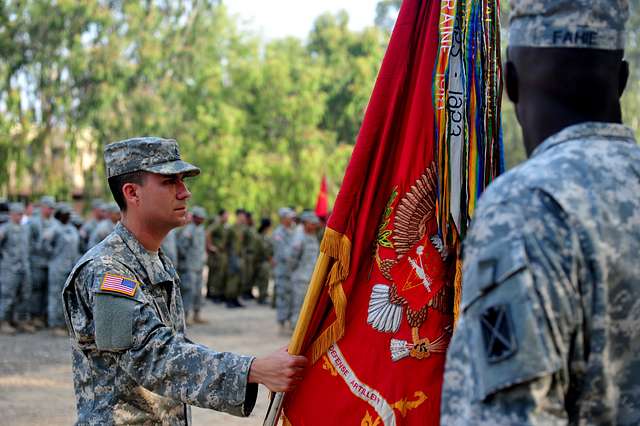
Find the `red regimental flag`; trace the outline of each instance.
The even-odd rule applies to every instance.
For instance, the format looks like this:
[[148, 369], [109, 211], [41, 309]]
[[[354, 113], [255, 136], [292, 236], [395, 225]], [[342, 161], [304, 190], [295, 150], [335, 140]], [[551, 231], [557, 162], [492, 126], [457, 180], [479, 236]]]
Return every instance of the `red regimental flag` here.
[[320, 218], [326, 219], [328, 212], [328, 200], [326, 175], [323, 175], [322, 178], [319, 192], [316, 204], [315, 213]]
[[[499, 112], [495, 94], [490, 104], [480, 102], [487, 91], [475, 73], [499, 65], [495, 39], [491, 53], [483, 56], [485, 36], [467, 37], [463, 30], [488, 25], [495, 35], [496, 24], [482, 14], [496, 10], [494, 1], [404, 0], [370, 100], [356, 144], [321, 245], [320, 254], [289, 352], [306, 354], [313, 363], [299, 387], [285, 396], [282, 420], [285, 425], [439, 425], [440, 398], [446, 351], [452, 333], [458, 245], [475, 199], [484, 187], [468, 176], [495, 176], [499, 168], [484, 160], [499, 147]], [[459, 33], [451, 31], [457, 16], [461, 17]], [[464, 42], [479, 43], [464, 51]], [[464, 19], [475, 19], [476, 26], [464, 23]], [[490, 129], [476, 134], [477, 126]], [[441, 215], [443, 206], [453, 213]]]

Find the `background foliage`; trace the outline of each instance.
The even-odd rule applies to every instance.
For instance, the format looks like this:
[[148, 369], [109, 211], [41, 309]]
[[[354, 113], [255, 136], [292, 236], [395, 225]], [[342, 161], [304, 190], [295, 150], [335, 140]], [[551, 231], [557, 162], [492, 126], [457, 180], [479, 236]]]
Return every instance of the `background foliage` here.
[[[242, 28], [220, 0], [90, 1], [0, 0], [0, 195], [14, 196], [50, 193], [63, 198], [80, 189], [87, 196], [108, 196], [100, 153], [105, 143], [139, 135], [158, 135], [178, 139], [184, 158], [201, 166], [204, 173], [190, 184], [195, 202], [210, 209], [245, 207], [259, 214], [268, 214], [280, 206], [313, 207], [323, 172], [328, 176], [331, 201], [337, 192], [356, 137], [401, 0], [382, 0], [377, 4], [375, 25], [358, 32], [349, 30], [347, 13], [319, 15], [305, 40], [294, 38], [266, 41]], [[633, 0], [627, 54], [633, 75], [623, 101], [627, 123], [640, 130], [640, 0]], [[512, 106], [504, 101], [505, 149], [508, 167], [525, 159]], [[68, 176], [69, 162], [85, 163], [82, 187], [75, 189]]]

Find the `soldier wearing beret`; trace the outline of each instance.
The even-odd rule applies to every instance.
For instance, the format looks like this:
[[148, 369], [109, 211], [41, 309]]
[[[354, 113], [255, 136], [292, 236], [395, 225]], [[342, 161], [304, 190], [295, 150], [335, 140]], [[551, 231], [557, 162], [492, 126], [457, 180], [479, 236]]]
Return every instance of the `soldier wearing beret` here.
[[464, 248], [462, 313], [448, 351], [442, 398], [441, 425], [469, 425], [640, 424], [640, 322], [640, 261], [640, 152], [631, 129], [621, 124], [620, 98], [628, 78], [628, 65], [623, 59], [624, 24], [627, 16], [626, 0], [512, 0], [506, 82], [508, 95], [515, 104], [529, 160], [494, 181], [480, 200]]
[[258, 383], [263, 383], [273, 391], [288, 391], [299, 380], [306, 362], [304, 357], [292, 356], [281, 350], [265, 357], [255, 357], [215, 351], [192, 342], [185, 337], [185, 326], [179, 278], [171, 262], [160, 249], [161, 241], [171, 229], [185, 224], [190, 194], [183, 179], [199, 174], [199, 168], [181, 160], [176, 141], [144, 136], [110, 144], [105, 147], [106, 172], [112, 193], [122, 211], [122, 218], [111, 234], [80, 259], [69, 276], [63, 291], [64, 312], [72, 339], [73, 371], [79, 424], [190, 424], [190, 405], [223, 411], [240, 416], [247, 416], [254, 406]]

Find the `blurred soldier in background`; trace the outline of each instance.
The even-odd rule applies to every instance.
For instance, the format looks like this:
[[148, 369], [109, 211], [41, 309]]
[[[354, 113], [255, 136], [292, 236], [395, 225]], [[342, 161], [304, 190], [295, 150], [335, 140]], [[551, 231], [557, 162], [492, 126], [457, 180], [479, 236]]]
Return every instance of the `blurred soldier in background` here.
[[52, 333], [57, 336], [67, 336], [64, 319], [61, 296], [64, 283], [73, 266], [80, 256], [79, 248], [80, 238], [78, 231], [70, 221], [72, 210], [68, 204], [61, 203], [56, 207], [55, 218], [55, 225], [49, 228], [43, 235], [43, 247], [49, 253], [48, 276], [48, 298], [47, 302], [48, 326], [52, 329]]
[[49, 229], [55, 225], [55, 220], [53, 217], [53, 213], [55, 206], [55, 199], [51, 196], [43, 196], [38, 204], [38, 210], [35, 211], [28, 223], [29, 229], [29, 243], [31, 272], [32, 292], [31, 312], [34, 325], [39, 328], [46, 326], [45, 317], [47, 311], [48, 289], [48, 273], [49, 253], [43, 245], [43, 236]]
[[291, 243], [289, 258], [289, 268], [291, 272], [290, 282], [292, 291], [291, 324], [292, 329], [295, 327], [299, 314], [315, 265], [319, 252], [319, 242], [317, 238], [317, 232], [320, 222], [318, 218], [313, 212], [305, 211], [300, 215], [300, 219], [302, 228], [301, 232], [296, 232]]
[[34, 332], [35, 328], [30, 324], [31, 314], [29, 305], [31, 301], [31, 272], [29, 262], [29, 228], [21, 223], [24, 207], [21, 203], [11, 203], [9, 207], [9, 221], [0, 226], [0, 334], [14, 334], [16, 330], [11, 323], [16, 325], [19, 331], [28, 332]]
[[79, 233], [81, 240], [81, 251], [83, 252], [87, 251], [90, 247], [89, 242], [91, 236], [94, 232], [99, 222], [106, 218], [106, 214], [104, 208], [104, 201], [100, 199], [93, 199], [91, 205], [91, 216], [84, 224], [80, 229]]
[[250, 300], [254, 299], [252, 291], [254, 284], [254, 276], [256, 269], [255, 261], [258, 242], [258, 236], [255, 229], [252, 214], [244, 210], [245, 222], [243, 229], [243, 250], [242, 257], [243, 261], [242, 276], [242, 298], [245, 300]]
[[206, 240], [205, 231], [203, 223], [206, 218], [206, 211], [201, 207], [194, 207], [191, 212], [191, 217], [190, 222], [181, 229], [177, 236], [179, 274], [182, 287], [181, 286], [185, 316], [187, 324], [196, 323], [203, 323], [207, 322], [200, 316], [200, 311], [202, 304], [202, 295], [203, 271], [206, 260]]
[[227, 284], [228, 266], [228, 254], [226, 250], [228, 243], [229, 236], [228, 215], [227, 211], [223, 209], [219, 211], [217, 217], [207, 230], [207, 245], [209, 272], [207, 283], [207, 296], [215, 303], [219, 303], [225, 301], [225, 289]]
[[268, 234], [271, 227], [271, 220], [268, 218], [262, 218], [258, 230], [256, 239], [255, 264], [255, 271], [253, 281], [258, 290], [258, 296], [257, 300], [258, 304], [266, 304], [268, 288], [271, 272], [271, 264], [273, 256], [273, 248], [271, 239]]
[[291, 301], [292, 299], [290, 283], [289, 256], [289, 250], [294, 230], [294, 226], [295, 212], [287, 206], [279, 209], [280, 224], [275, 229], [272, 236], [274, 259], [273, 273], [274, 277], [274, 295], [277, 312], [277, 320], [283, 332], [285, 329], [285, 322], [291, 320]]
[[104, 206], [105, 217], [96, 226], [92, 234], [90, 235], [88, 249], [96, 245], [110, 234], [120, 219], [120, 210], [115, 202], [111, 202]]
[[243, 306], [238, 299], [241, 291], [242, 279], [244, 276], [244, 264], [243, 260], [244, 248], [244, 241], [246, 222], [246, 216], [243, 209], [237, 209], [235, 223], [231, 226], [227, 243], [228, 267], [227, 286], [225, 290], [225, 303], [228, 308], [238, 308]]
[[178, 256], [177, 235], [180, 228], [175, 228], [168, 232], [162, 243], [161, 248], [164, 254], [170, 259], [173, 264], [174, 268], [178, 269]]

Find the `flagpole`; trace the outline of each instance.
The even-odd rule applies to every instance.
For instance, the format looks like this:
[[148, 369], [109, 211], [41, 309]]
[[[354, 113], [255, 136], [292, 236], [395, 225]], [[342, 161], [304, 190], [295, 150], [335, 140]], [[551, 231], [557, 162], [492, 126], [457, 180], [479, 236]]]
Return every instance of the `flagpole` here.
[[[300, 313], [298, 320], [288, 347], [288, 352], [293, 355], [299, 355], [302, 349], [303, 340], [312, 317], [313, 313], [313, 309], [316, 305], [326, 281], [331, 258], [327, 254], [320, 252], [317, 260], [314, 269], [310, 282]], [[262, 426], [275, 426], [280, 416], [284, 399], [285, 392], [278, 392], [272, 395], [271, 401], [264, 421]]]

